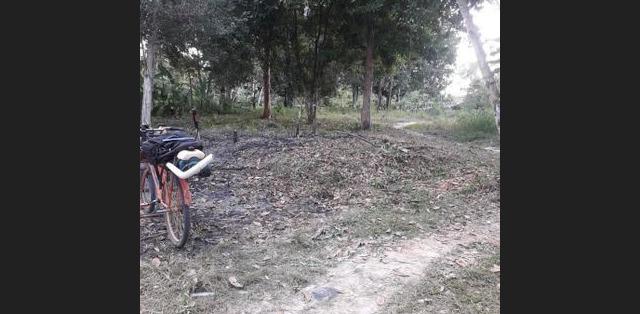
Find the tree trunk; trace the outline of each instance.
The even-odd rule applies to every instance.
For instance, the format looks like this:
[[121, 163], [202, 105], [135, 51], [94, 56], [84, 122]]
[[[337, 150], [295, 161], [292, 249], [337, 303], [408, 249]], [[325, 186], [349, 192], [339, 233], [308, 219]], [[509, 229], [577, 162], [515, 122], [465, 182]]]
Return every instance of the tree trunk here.
[[143, 74], [143, 95], [141, 113], [141, 125], [151, 125], [151, 114], [153, 106], [153, 91], [156, 60], [157, 45], [154, 36], [151, 36], [147, 42], [147, 46], [145, 60], [146, 65]]
[[[256, 109], [256, 104], [259, 103], [261, 98], [262, 98], [262, 86], [260, 86], [260, 88], [258, 90], [258, 96], [256, 98], [256, 102], [253, 103], [253, 109]], [[262, 85], [261, 83], [260, 85]]]
[[382, 88], [383, 84], [384, 84], [382, 79], [381, 79], [378, 84], [377, 101], [377, 110], [380, 110], [382, 107], [383, 109], [382, 102]]
[[256, 95], [257, 91], [255, 86], [255, 82], [252, 80], [251, 84], [251, 88], [252, 94], [251, 102], [253, 109], [255, 109], [256, 97]]
[[218, 110], [219, 113], [222, 112], [226, 102], [227, 101], [226, 96], [226, 92], [225, 87], [221, 87], [220, 90], [220, 92]]
[[388, 110], [390, 106], [392, 97], [393, 97], [393, 77], [390, 77], [389, 80], [388, 89], [387, 93], [385, 109]]
[[307, 123], [311, 125], [314, 123], [316, 116], [316, 111], [318, 100], [317, 82], [318, 76], [318, 67], [321, 32], [322, 30], [322, 10], [320, 10], [318, 17], [318, 21], [316, 34], [314, 42], [314, 53], [312, 75], [312, 82], [311, 84], [309, 100], [307, 100]]
[[391, 95], [389, 91], [386, 97], [386, 99], [385, 110], [389, 110], [390, 105], [392, 96]]
[[285, 88], [284, 106], [287, 107], [292, 107], [293, 105], [293, 101], [294, 97], [293, 92], [294, 94], [293, 86], [292, 88], [291, 84], [286, 84], [288, 85], [286, 89]]
[[365, 72], [363, 88], [363, 104], [361, 112], [361, 122], [363, 130], [367, 130], [371, 128], [370, 106], [370, 102], [372, 90], [373, 72], [373, 51], [374, 39], [373, 26], [369, 21], [369, 25], [367, 27], [367, 43], [365, 65]]
[[307, 116], [307, 123], [311, 125], [313, 125], [315, 121], [316, 117], [317, 105], [317, 96], [313, 95], [309, 101], [308, 99], [308, 103], [307, 107], [308, 111]]
[[355, 108], [356, 106], [358, 94], [357, 96], [357, 86], [354, 84], [352, 84], [352, 107]]
[[493, 74], [490, 69], [487, 62], [485, 53], [480, 40], [480, 35], [478, 30], [474, 23], [471, 15], [469, 11], [467, 0], [457, 0], [460, 11], [462, 13], [468, 33], [470, 39], [473, 45], [480, 69], [487, 89], [489, 93], [489, 101], [494, 108], [496, 125], [499, 136], [500, 134], [500, 95], [498, 87]]
[[271, 79], [270, 70], [270, 66], [271, 65], [267, 64], [264, 69], [263, 72], [263, 80], [264, 102], [264, 110], [261, 118], [264, 119], [270, 119], [271, 117], [271, 105], [270, 92], [271, 86], [270, 77]]
[[192, 108], [193, 108], [193, 95], [192, 80], [191, 73], [189, 73], [189, 107]]

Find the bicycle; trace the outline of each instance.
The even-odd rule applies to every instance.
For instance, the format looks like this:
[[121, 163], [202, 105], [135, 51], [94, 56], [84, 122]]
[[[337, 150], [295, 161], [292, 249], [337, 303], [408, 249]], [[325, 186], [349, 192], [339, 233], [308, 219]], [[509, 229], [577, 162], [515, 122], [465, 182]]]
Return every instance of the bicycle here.
[[[153, 163], [143, 152], [142, 143], [155, 136], [174, 131], [184, 131], [183, 129], [171, 127], [148, 128], [142, 127], [140, 131], [140, 209], [145, 213], [140, 218], [164, 214], [167, 225], [167, 232], [170, 240], [178, 248], [183, 247], [189, 237], [190, 227], [190, 212], [189, 207], [192, 201], [192, 197], [187, 179], [198, 174], [214, 160], [211, 154], [206, 156], [201, 150], [194, 148], [180, 150], [173, 160], [180, 166], [176, 166], [173, 162]], [[158, 204], [162, 209], [157, 208]]]

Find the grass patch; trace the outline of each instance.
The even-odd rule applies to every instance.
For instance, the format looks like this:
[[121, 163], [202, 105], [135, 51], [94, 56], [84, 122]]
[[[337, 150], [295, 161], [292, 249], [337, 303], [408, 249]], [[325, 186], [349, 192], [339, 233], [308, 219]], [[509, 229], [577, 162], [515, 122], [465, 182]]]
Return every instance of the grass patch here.
[[495, 124], [495, 119], [493, 113], [488, 111], [463, 111], [463, 112], [432, 116], [427, 115], [416, 123], [405, 128], [418, 132], [425, 133], [435, 133], [444, 135], [452, 138], [457, 141], [464, 142], [472, 141], [482, 139], [488, 139], [496, 137], [497, 131]]
[[475, 265], [466, 268], [458, 269], [451, 268], [444, 260], [438, 262], [431, 268], [443, 270], [438, 272], [431, 272], [419, 282], [408, 287], [393, 296], [390, 301], [381, 312], [388, 313], [439, 313], [443, 311], [449, 313], [500, 313], [500, 291], [498, 286], [500, 282], [500, 274], [489, 271], [493, 265], [499, 265], [500, 253], [497, 247], [477, 244], [473, 246], [479, 250], [483, 256]]
[[493, 113], [486, 111], [473, 111], [469, 112], [462, 112], [456, 119], [452, 129], [452, 134], [454, 138], [460, 141], [471, 141], [479, 139], [490, 138], [496, 136], [497, 132], [495, 124], [495, 119]]

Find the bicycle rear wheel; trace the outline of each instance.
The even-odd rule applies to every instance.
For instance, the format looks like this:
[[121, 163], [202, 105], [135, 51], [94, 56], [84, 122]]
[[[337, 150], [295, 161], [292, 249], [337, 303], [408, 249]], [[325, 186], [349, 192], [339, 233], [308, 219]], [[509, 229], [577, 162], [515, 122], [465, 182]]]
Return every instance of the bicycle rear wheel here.
[[180, 183], [180, 179], [172, 173], [167, 175], [167, 181], [165, 184], [168, 208], [165, 214], [168, 230], [169, 239], [177, 248], [184, 246], [188, 238], [190, 230], [190, 218], [189, 207], [185, 203], [182, 185]]

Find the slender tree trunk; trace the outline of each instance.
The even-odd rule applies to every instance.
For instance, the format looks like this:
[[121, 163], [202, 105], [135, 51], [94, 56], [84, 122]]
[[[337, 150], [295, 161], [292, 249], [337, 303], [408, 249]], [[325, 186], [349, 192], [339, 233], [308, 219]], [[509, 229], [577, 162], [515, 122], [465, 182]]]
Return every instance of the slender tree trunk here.
[[470, 39], [473, 45], [480, 69], [487, 89], [489, 93], [489, 100], [494, 108], [496, 125], [499, 136], [500, 133], [500, 95], [498, 87], [493, 74], [490, 69], [487, 62], [485, 53], [481, 43], [479, 31], [474, 23], [471, 15], [469, 11], [467, 0], [457, 0], [460, 11], [462, 13], [468, 33]]
[[284, 105], [284, 107], [292, 107], [293, 105], [293, 86], [292, 88], [291, 84], [287, 84], [287, 86], [285, 90]]
[[285, 53], [286, 75], [287, 82], [285, 91], [284, 106], [287, 107], [292, 107], [295, 96], [295, 92], [293, 83], [294, 81], [294, 71], [293, 69], [291, 40], [292, 34], [289, 23], [285, 23], [286, 27], [287, 38], [288, 40], [286, 46]]
[[205, 93], [206, 95], [206, 100], [207, 106], [208, 108], [215, 107], [215, 103], [213, 100], [213, 91], [212, 82], [213, 78], [212, 73], [211, 71], [207, 80]]
[[233, 88], [226, 89], [228, 94], [227, 97], [228, 102], [227, 105], [231, 106], [232, 104], [236, 102], [237, 98], [236, 99], [237, 91], [237, 90]]
[[381, 79], [378, 84], [378, 88], [377, 97], [378, 99], [377, 108], [379, 111], [382, 107], [383, 109], [382, 100], [382, 90], [383, 84], [384, 84], [382, 79]]
[[201, 111], [202, 111], [203, 107], [203, 102], [205, 97], [206, 97], [205, 93], [205, 89], [206, 87], [204, 81], [202, 77], [202, 74], [200, 69], [198, 69], [198, 80], [199, 100], [199, 105], [198, 110]]
[[147, 42], [147, 46], [145, 58], [145, 68], [143, 74], [143, 95], [141, 113], [141, 125], [151, 125], [151, 114], [153, 106], [153, 92], [156, 58], [157, 44], [155, 40], [155, 36], [151, 36]]
[[318, 102], [318, 93], [317, 88], [318, 70], [320, 42], [322, 27], [322, 19], [323, 13], [321, 9], [319, 14], [318, 19], [317, 29], [314, 44], [314, 54], [312, 74], [312, 82], [311, 86], [309, 99], [307, 102], [307, 124], [313, 124], [315, 120], [316, 116], [316, 110]]
[[220, 90], [219, 103], [218, 107], [218, 112], [222, 112], [223, 109], [227, 100], [226, 97], [226, 92], [225, 87], [221, 87]]
[[388, 110], [390, 110], [389, 109], [393, 95], [393, 77], [390, 77], [388, 81], [389, 81], [388, 86], [388, 91], [387, 93], [385, 109]]
[[318, 102], [317, 98], [317, 94], [314, 93], [314, 95], [312, 95], [308, 101], [308, 106], [307, 104], [308, 109], [307, 118], [307, 123], [311, 125], [313, 125], [315, 121], [316, 117], [317, 106]]
[[354, 84], [352, 84], [352, 107], [354, 108], [356, 107], [357, 97], [357, 86]]
[[264, 110], [261, 118], [264, 119], [270, 119], [271, 117], [271, 104], [270, 93], [271, 85], [270, 78], [271, 80], [270, 68], [270, 64], [267, 63], [263, 71], [263, 80], [264, 102]]
[[189, 107], [192, 108], [193, 108], [193, 93], [192, 80], [191, 73], [189, 73]]
[[363, 88], [363, 104], [361, 112], [361, 122], [363, 130], [367, 130], [371, 128], [370, 105], [371, 95], [372, 91], [373, 71], [373, 51], [374, 39], [373, 26], [370, 21], [367, 27], [367, 43], [365, 65], [365, 72]]
[[251, 103], [254, 110], [256, 108], [257, 92], [256, 85], [254, 81], [252, 80], [251, 84], [252, 96]]
[[391, 99], [392, 95], [391, 97], [390, 91], [389, 91], [386, 97], [386, 99], [385, 110], [389, 110]]
[[[295, 63], [294, 69], [296, 69], [293, 74], [296, 82], [299, 82], [295, 85], [296, 93], [302, 96], [306, 95], [305, 80], [303, 73], [303, 68], [300, 55], [301, 46], [300, 44], [298, 32], [298, 10], [293, 9], [291, 14], [293, 27], [292, 40], [291, 38], [292, 43], [293, 55]], [[299, 13], [302, 14], [302, 12]]]

